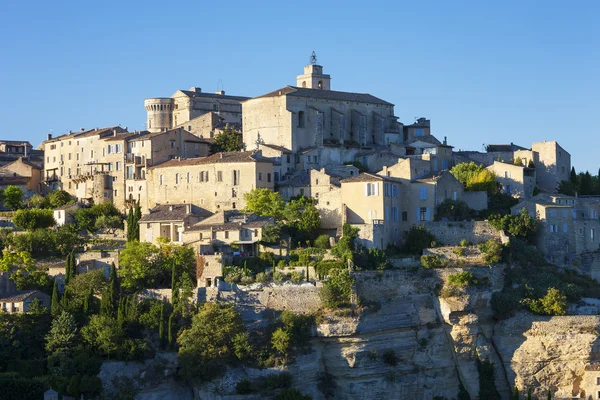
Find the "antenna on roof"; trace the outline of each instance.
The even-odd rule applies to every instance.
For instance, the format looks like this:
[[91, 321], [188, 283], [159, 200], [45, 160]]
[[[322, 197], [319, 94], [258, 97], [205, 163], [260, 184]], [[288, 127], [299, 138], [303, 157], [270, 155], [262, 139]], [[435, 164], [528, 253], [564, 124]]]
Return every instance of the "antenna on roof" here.
[[[217, 85], [217, 92], [224, 89], [224, 85], [222, 79], [219, 79]], [[220, 88], [219, 90], [219, 86], [220, 84]]]
[[317, 65], [317, 57], [315, 52], [313, 49], [310, 59], [310, 64], [315, 65]]

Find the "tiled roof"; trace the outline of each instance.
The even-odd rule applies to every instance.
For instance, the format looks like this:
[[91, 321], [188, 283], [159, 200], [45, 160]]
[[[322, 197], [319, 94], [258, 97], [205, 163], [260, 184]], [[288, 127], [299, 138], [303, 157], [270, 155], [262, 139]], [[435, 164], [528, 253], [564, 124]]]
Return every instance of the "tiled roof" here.
[[[242, 212], [235, 210], [230, 210], [216, 213], [212, 216], [197, 223], [188, 229], [190, 231], [200, 231], [212, 229], [216, 231], [235, 230], [242, 228], [252, 229], [257, 228], [261, 228], [268, 224], [272, 221], [272, 217], [262, 216], [258, 216], [254, 214], [243, 214]], [[231, 221], [236, 218], [241, 219], [245, 216], [246, 218], [246, 222], [238, 221]]]
[[341, 183], [367, 182], [384, 181], [389, 181], [398, 183], [402, 183], [401, 179], [374, 174], [368, 173], [361, 173], [361, 174], [341, 180]]
[[217, 153], [207, 157], [183, 159], [179, 160], [175, 159], [167, 161], [151, 168], [160, 168], [207, 164], [222, 163], [233, 163], [256, 162], [267, 162], [272, 163], [273, 161], [255, 154], [253, 151], [246, 151], [244, 152], [233, 152]]
[[271, 144], [261, 144], [261, 146], [269, 147], [269, 148], [280, 151], [284, 153], [292, 153], [292, 151], [282, 146], [275, 145]]
[[196, 98], [202, 97], [209, 98], [218, 98], [225, 99], [242, 101], [247, 100], [250, 98], [248, 97], [238, 96], [224, 95], [213, 93], [199, 92], [187, 90], [178, 90], [187, 96], [189, 97]]
[[31, 167], [39, 170], [44, 169], [37, 165], [24, 158], [22, 157], [24, 156], [20, 156], [19, 159], [13, 161], [7, 164], [1, 168], [6, 167], [20, 160], [22, 163]]
[[428, 182], [435, 182], [441, 178], [445, 175], [449, 173], [448, 171], [431, 171], [424, 175], [419, 178], [413, 180], [413, 182], [427, 183]]
[[78, 203], [70, 203], [72, 204], [68, 204], [58, 207], [54, 208], [54, 210], [66, 210], [74, 208], [79, 208], [82, 206]]
[[486, 150], [488, 153], [491, 152], [510, 152], [520, 150], [529, 150], [525, 148], [512, 143], [508, 144], [493, 144], [487, 145]]
[[182, 221], [190, 215], [202, 217], [207, 217], [213, 214], [208, 211], [193, 205], [191, 205], [191, 212], [188, 212], [188, 208], [189, 204], [164, 204], [162, 205], [158, 205], [152, 209], [151, 209], [149, 214], [143, 215], [139, 222], [143, 222], [176, 221]]
[[385, 101], [369, 94], [336, 91], [317, 89], [302, 88], [290, 86], [285, 87], [263, 95], [256, 97], [257, 98], [277, 97], [285, 95], [291, 95], [299, 97], [315, 98], [327, 100], [342, 101], [377, 104], [390, 105], [394, 104]]
[[31, 143], [27, 141], [9, 140], [0, 140], [0, 143], [14, 146], [20, 146], [27, 145], [28, 147], [32, 147]]
[[10, 293], [0, 296], [0, 302], [8, 303], [11, 302], [20, 302], [25, 300], [31, 296], [35, 294], [45, 294], [37, 290], [29, 290], [27, 291], [18, 291]]

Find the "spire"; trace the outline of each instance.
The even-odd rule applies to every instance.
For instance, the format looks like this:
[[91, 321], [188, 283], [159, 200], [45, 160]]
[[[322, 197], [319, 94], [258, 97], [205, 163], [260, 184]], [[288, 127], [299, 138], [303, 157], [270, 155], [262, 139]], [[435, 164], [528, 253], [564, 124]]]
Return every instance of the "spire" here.
[[313, 65], [318, 65], [317, 58], [315, 51], [313, 49], [310, 59], [310, 64]]

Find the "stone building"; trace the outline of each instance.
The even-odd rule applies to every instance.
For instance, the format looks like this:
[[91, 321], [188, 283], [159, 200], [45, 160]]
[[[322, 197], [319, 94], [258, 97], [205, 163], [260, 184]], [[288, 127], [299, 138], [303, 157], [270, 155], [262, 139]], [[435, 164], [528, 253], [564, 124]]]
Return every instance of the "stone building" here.
[[145, 173], [148, 167], [178, 157], [193, 157], [206, 156], [208, 152], [208, 143], [181, 129], [157, 133], [143, 132], [129, 132], [124, 128], [116, 127], [69, 133], [55, 138], [50, 137], [43, 143], [45, 151], [44, 182], [50, 189], [64, 189], [79, 200], [97, 203], [105, 201], [112, 201], [118, 209], [123, 209], [133, 200], [140, 202], [143, 207], [147, 205]]
[[183, 244], [183, 238], [184, 232], [197, 222], [212, 215], [210, 212], [188, 203], [189, 204], [170, 204], [158, 205], [152, 209], [140, 219], [138, 223], [140, 228], [140, 240], [158, 245], [159, 239], [178, 244]]
[[515, 197], [526, 198], [531, 198], [536, 184], [536, 169], [504, 162], [494, 161], [494, 163], [490, 166], [486, 168], [496, 175], [496, 180], [501, 184], [504, 193]]
[[317, 64], [314, 54], [310, 64], [305, 67], [304, 74], [297, 77], [296, 86], [287, 86], [264, 95], [242, 102], [244, 143], [248, 149], [265, 144], [280, 146], [290, 150], [294, 169], [301, 170], [323, 167], [330, 164], [341, 164], [346, 161], [354, 161], [358, 152], [365, 147], [384, 147], [389, 142], [402, 142], [403, 138], [402, 124], [398, 123], [393, 104], [368, 94], [335, 91], [331, 91], [330, 76], [323, 74], [323, 67]]
[[157, 204], [177, 204], [186, 203], [193, 204], [213, 212], [220, 210], [240, 209], [245, 206], [243, 195], [255, 188], [265, 188], [273, 190], [274, 186], [273, 162], [257, 153], [247, 151], [243, 152], [218, 153], [204, 158], [174, 159], [150, 168], [148, 176], [148, 204], [152, 207]]
[[359, 175], [359, 171], [357, 167], [350, 165], [341, 165], [339, 166], [331, 166], [319, 169], [312, 169], [307, 172], [303, 171], [298, 172], [288, 180], [281, 182], [278, 186], [278, 191], [286, 202], [292, 198], [298, 196], [312, 197], [318, 201], [323, 195], [340, 187], [340, 180], [346, 178]]
[[20, 157], [16, 160], [0, 167], [0, 189], [4, 190], [7, 186], [12, 185], [18, 186], [22, 188], [26, 196], [29, 197], [35, 193], [44, 193], [45, 191], [42, 184], [43, 168], [23, 157]]
[[568, 263], [572, 257], [587, 253], [598, 251], [600, 247], [600, 200], [596, 198], [584, 199], [570, 196], [558, 195], [540, 194], [511, 207], [512, 215], [517, 215], [522, 209], [526, 209], [532, 217], [537, 218], [540, 223], [536, 238], [536, 247], [549, 259], [558, 263]]
[[53, 215], [56, 222], [56, 226], [61, 226], [71, 224], [75, 222], [75, 214], [80, 207], [80, 204], [74, 203], [58, 207], [53, 210]]
[[10, 140], [0, 140], [0, 166], [12, 163], [20, 158], [22, 158], [41, 168], [44, 161], [43, 157], [44, 153], [43, 150], [33, 149], [33, 147], [28, 141]]
[[50, 308], [50, 296], [38, 290], [31, 290], [27, 291], [19, 291], [9, 294], [2, 295], [0, 298], [0, 310], [9, 313], [28, 313], [32, 302], [37, 299], [42, 307]]
[[390, 177], [367, 173], [362, 174], [341, 180], [342, 223], [347, 223], [359, 228], [359, 241], [364, 247], [384, 249], [389, 245], [401, 245], [401, 215], [403, 215], [401, 200], [401, 180]]
[[[224, 90], [220, 90], [213, 94], [204, 92], [198, 87], [193, 87], [188, 90], [177, 90], [170, 98], [149, 98], [144, 100], [144, 105], [147, 112], [147, 129], [152, 132], [159, 132], [166, 131], [175, 127], [193, 127], [192, 131], [200, 137], [208, 138], [211, 130], [215, 123], [214, 118], [218, 116], [222, 122], [240, 124], [242, 110], [240, 102], [249, 99], [246, 97], [226, 95]], [[200, 121], [193, 121], [199, 117], [210, 113], [214, 113]]]
[[274, 223], [274, 219], [270, 217], [264, 217], [243, 213], [238, 210], [229, 210], [227, 211], [219, 211], [212, 216], [201, 221], [186, 229], [183, 234], [183, 240], [186, 245], [194, 247], [197, 251], [199, 255], [212, 255], [219, 253], [239, 255], [243, 257], [257, 256], [259, 243], [262, 239], [263, 228], [268, 225]]

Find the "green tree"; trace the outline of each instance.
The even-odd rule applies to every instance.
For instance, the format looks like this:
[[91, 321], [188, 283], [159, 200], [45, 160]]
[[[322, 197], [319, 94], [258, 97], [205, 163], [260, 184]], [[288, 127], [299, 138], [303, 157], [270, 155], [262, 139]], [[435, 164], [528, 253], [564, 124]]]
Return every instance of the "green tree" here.
[[584, 195], [589, 195], [593, 194], [593, 182], [591, 174], [587, 171], [584, 173], [580, 173], [579, 176], [579, 194]]
[[116, 268], [113, 262], [111, 269], [109, 279], [109, 283], [105, 291], [103, 292], [101, 302], [101, 314], [105, 316], [111, 317], [115, 317], [116, 312], [118, 311], [117, 307], [119, 303], [119, 294], [120, 290], [118, 278]]
[[134, 209], [134, 221], [135, 223], [132, 229], [133, 229], [132, 234], [134, 239], [140, 240], [139, 239], [139, 222], [142, 216], [141, 209], [139, 203], [136, 202]]
[[570, 174], [570, 182], [571, 182], [576, 185], [578, 184], [578, 177], [577, 175], [574, 167], [572, 167]]
[[541, 300], [541, 304], [546, 314], [551, 315], [565, 315], [566, 313], [567, 305], [566, 296], [559, 290], [555, 288], [549, 288], [545, 296]]
[[523, 164], [523, 160], [519, 157], [518, 157], [513, 160], [513, 164], [519, 166], [524, 166]]
[[246, 202], [245, 212], [253, 213], [260, 216], [270, 216], [278, 219], [282, 217], [284, 207], [284, 203], [280, 194], [265, 188], [256, 188], [244, 194], [244, 199]]
[[234, 356], [233, 340], [236, 335], [245, 331], [240, 313], [230, 304], [210, 303], [206, 302], [193, 317], [191, 327], [181, 333], [177, 340], [180, 345], [179, 356], [183, 378], [192, 379], [196, 378], [209, 379], [222, 371], [223, 362]]
[[61, 207], [74, 201], [70, 194], [63, 190], [56, 190], [48, 194], [47, 199], [49, 203], [50, 207], [54, 208]]
[[119, 255], [119, 263], [120, 267], [119, 274], [121, 278], [121, 286], [128, 291], [134, 291], [140, 289], [152, 287], [156, 287], [167, 282], [168, 270], [169, 265], [166, 261], [164, 255], [159, 248], [147, 242], [129, 241]]
[[51, 312], [53, 316], [59, 315], [60, 311], [60, 301], [57, 281], [54, 281], [54, 283], [51, 301]]
[[290, 348], [291, 342], [290, 334], [282, 328], [279, 328], [273, 332], [271, 339], [271, 344], [274, 349], [284, 356], [287, 357]]
[[108, 216], [102, 215], [96, 219], [95, 226], [96, 230], [103, 230], [109, 233], [113, 234], [117, 229], [121, 229], [124, 225], [120, 216], [112, 215]]
[[115, 319], [105, 315], [93, 315], [90, 319], [88, 324], [81, 329], [81, 335], [84, 341], [89, 347], [91, 349], [101, 355], [108, 355], [109, 357], [117, 351], [123, 339], [123, 332], [120, 326], [116, 323]]
[[455, 177], [458, 180], [463, 184], [466, 190], [473, 191], [487, 191], [490, 196], [500, 192], [501, 186], [496, 180], [496, 176], [482, 165], [477, 164], [473, 162], [468, 163], [460, 163], [454, 166], [450, 171]]
[[579, 190], [578, 184], [571, 181], [568, 181], [564, 180], [560, 182], [559, 183], [558, 190], [557, 188], [558, 193], [563, 194], [569, 196], [575, 196], [575, 195]]
[[262, 243], [267, 244], [279, 244], [281, 240], [281, 225], [277, 223], [275, 224], [269, 224], [264, 227], [262, 233]]
[[48, 209], [18, 209], [13, 218], [13, 223], [19, 228], [31, 231], [42, 228], [48, 228], [57, 224], [53, 216], [53, 211]]
[[48, 310], [47, 308], [42, 306], [38, 298], [35, 298], [31, 303], [29, 307], [29, 313], [32, 315], [40, 315], [45, 314], [49, 311]]
[[45, 268], [38, 266], [35, 262], [30, 253], [24, 251], [20, 252], [9, 252], [6, 248], [3, 252], [3, 256], [0, 262], [0, 271], [11, 271], [10, 278], [15, 284], [18, 290], [28, 290], [37, 289], [49, 293], [53, 283]]
[[98, 269], [81, 274], [75, 275], [65, 287], [65, 292], [69, 297], [70, 309], [72, 311], [81, 309], [91, 311], [97, 306], [95, 299], [95, 295], [100, 295], [107, 289], [108, 283], [103, 269]]
[[428, 231], [422, 226], [412, 226], [409, 231], [404, 244], [403, 250], [408, 253], [413, 254], [419, 254], [426, 248], [432, 247], [433, 242], [436, 240], [435, 236]]
[[354, 284], [354, 280], [347, 269], [333, 269], [329, 271], [329, 278], [324, 283], [320, 293], [321, 299], [325, 306], [331, 308], [335, 308], [345, 304], [349, 304], [352, 291], [352, 285]]
[[211, 154], [222, 152], [237, 152], [242, 150], [242, 146], [241, 135], [235, 132], [230, 128], [228, 123], [225, 128], [221, 133], [216, 135], [213, 142], [210, 147]]
[[56, 317], [52, 322], [51, 328], [48, 334], [45, 338], [46, 340], [46, 350], [50, 353], [64, 352], [72, 351], [76, 342], [77, 332], [77, 327], [74, 316], [69, 313], [64, 311]]
[[19, 186], [9, 185], [3, 192], [3, 199], [5, 206], [12, 210], [17, 210], [23, 206], [23, 191]]
[[50, 207], [50, 204], [47, 198], [41, 195], [37, 194], [34, 195], [28, 199], [27, 204], [28, 202], [28, 207], [32, 208], [45, 209]]

